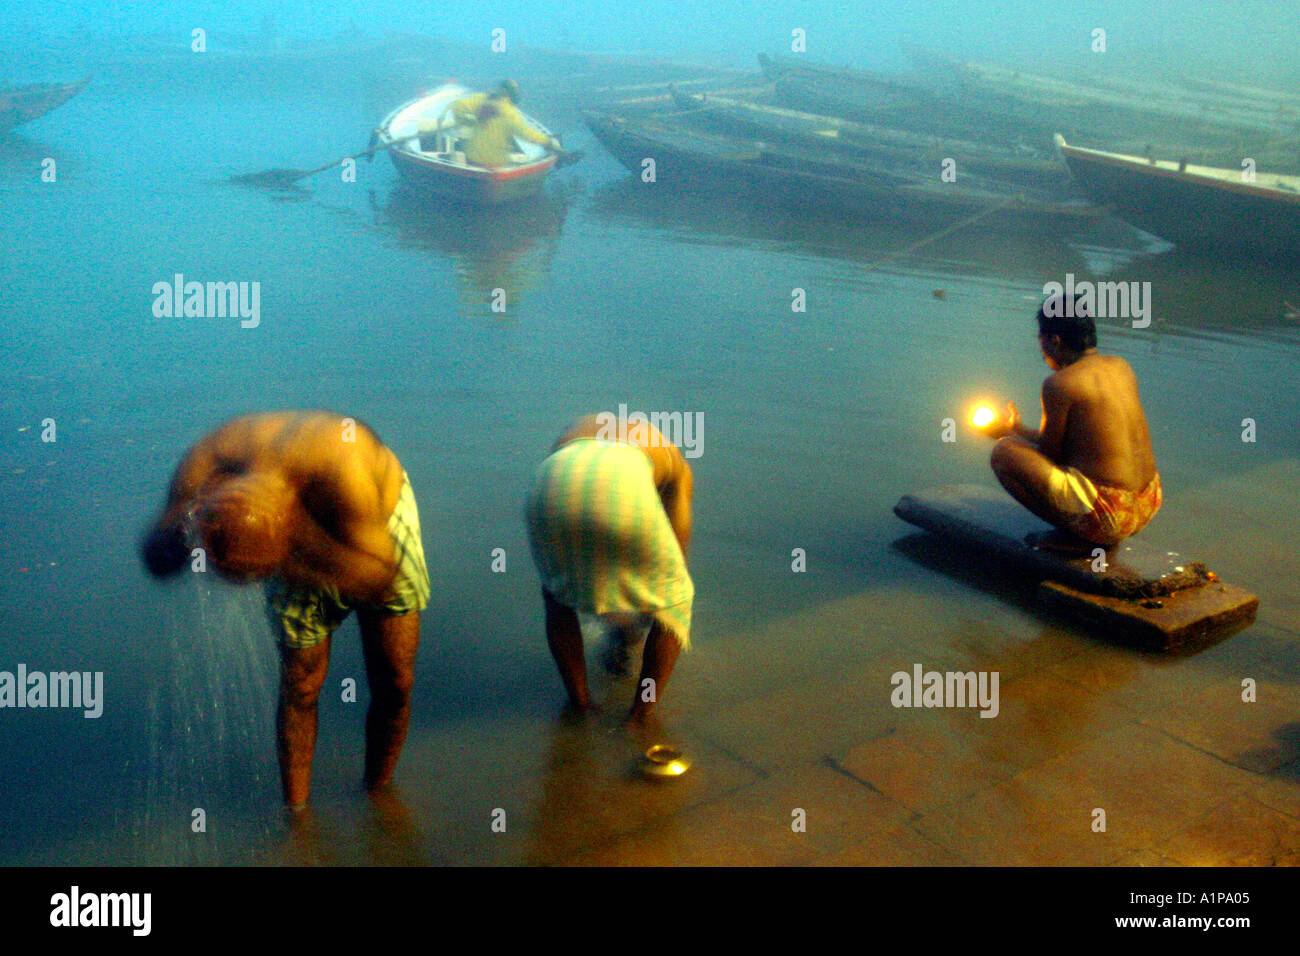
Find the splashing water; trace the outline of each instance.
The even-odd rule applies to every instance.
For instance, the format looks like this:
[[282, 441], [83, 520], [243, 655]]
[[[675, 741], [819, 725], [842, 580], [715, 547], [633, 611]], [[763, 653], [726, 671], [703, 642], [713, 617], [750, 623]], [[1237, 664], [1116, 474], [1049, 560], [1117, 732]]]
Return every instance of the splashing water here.
[[[260, 588], [230, 588], [209, 575], [195, 575], [188, 599], [174, 602], [149, 702], [149, 731], [144, 813], [137, 819], [136, 842], [149, 863], [232, 863], [238, 853], [248, 854], [269, 835], [271, 817], [266, 810], [279, 804], [274, 742], [274, 713], [278, 662], [275, 642], [268, 626]], [[206, 829], [196, 833], [199, 808]]]

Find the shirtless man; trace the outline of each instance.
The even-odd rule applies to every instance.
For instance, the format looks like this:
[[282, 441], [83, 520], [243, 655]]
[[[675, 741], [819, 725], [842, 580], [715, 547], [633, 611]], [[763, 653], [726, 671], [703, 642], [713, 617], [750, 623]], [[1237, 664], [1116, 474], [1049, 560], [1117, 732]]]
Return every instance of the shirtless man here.
[[1056, 297], [1045, 302], [1038, 312], [1039, 342], [1048, 366], [1054, 370], [1042, 386], [1042, 423], [1036, 431], [1021, 423], [1014, 404], [1008, 403], [1006, 416], [982, 430], [998, 439], [991, 456], [991, 467], [1006, 490], [1029, 510], [1066, 533], [1066, 539], [1047, 543], [1111, 547], [1144, 528], [1162, 504], [1162, 491], [1133, 369], [1120, 357], [1098, 353], [1094, 320], [1081, 312], [1076, 299]]
[[623, 641], [631, 629], [650, 623], [630, 716], [639, 722], [650, 715], [669, 678], [680, 651], [688, 646], [694, 588], [686, 566], [685, 554], [691, 534], [692, 471], [680, 451], [649, 423], [629, 422], [625, 437], [603, 416], [587, 416], [566, 430], [540, 466], [525, 508], [531, 550], [542, 580], [548, 644], [573, 708], [579, 712], [592, 710], [578, 612], [599, 615], [614, 628], [616, 641]]
[[390, 783], [407, 732], [421, 610], [428, 604], [429, 588], [414, 497], [402, 464], [363, 423], [326, 412], [284, 412], [249, 415], [229, 422], [193, 445], [174, 473], [164, 509], [142, 543], [142, 560], [156, 578], [178, 574], [191, 560], [191, 548], [201, 547], [218, 572], [234, 582], [265, 581], [269, 612], [280, 634], [282, 663], [277, 721], [278, 747], [284, 800], [292, 811], [306, 807], [317, 726], [317, 700], [327, 673], [331, 635], [352, 609], [357, 611], [371, 696], [366, 725], [365, 785], [373, 791]]

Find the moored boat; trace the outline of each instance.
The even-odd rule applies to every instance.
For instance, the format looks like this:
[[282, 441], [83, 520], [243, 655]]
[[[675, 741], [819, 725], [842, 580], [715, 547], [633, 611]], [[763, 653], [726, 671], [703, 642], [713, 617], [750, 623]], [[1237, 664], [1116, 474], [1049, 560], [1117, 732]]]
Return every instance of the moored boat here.
[[1074, 177], [1096, 202], [1111, 205], [1119, 216], [1135, 226], [1183, 247], [1225, 247], [1246, 250], [1265, 258], [1300, 258], [1300, 176], [1253, 172], [1243, 169], [1210, 167], [1071, 146], [1058, 134], [1055, 141]]
[[960, 183], [940, 181], [939, 176], [918, 175], [912, 170], [896, 170], [867, 161], [855, 163], [839, 157], [777, 147], [763, 141], [707, 134], [683, 126], [588, 113], [585, 119], [597, 138], [628, 169], [640, 175], [646, 171], [645, 160], [654, 159], [654, 182], [671, 188], [716, 192], [768, 208], [790, 207], [836, 217], [939, 220], [946, 225], [965, 215], [987, 216], [1001, 225], [1037, 227], [1047, 222], [1064, 225], [1094, 221], [1100, 212], [1088, 204], [1064, 201], [1001, 184], [966, 178]]
[[1021, 187], [1067, 189], [1071, 184], [1069, 173], [1059, 156], [915, 130], [887, 127], [712, 94], [686, 93], [671, 87], [675, 105], [685, 119], [729, 133], [792, 144], [802, 148], [853, 157], [871, 156], [892, 166], [909, 167], [919, 173], [937, 173], [946, 159], [951, 159], [962, 172], [1012, 182]]
[[82, 90], [91, 80], [87, 77], [79, 81], [68, 83], [42, 83], [0, 87], [0, 133], [41, 117], [66, 102]]
[[817, 64], [791, 65], [787, 58], [777, 60], [758, 55], [766, 75], [774, 80], [777, 99], [790, 108], [866, 123], [919, 129], [944, 135], [1014, 144], [1027, 142], [1042, 150], [1050, 148], [1051, 124], [1043, 122], [1039, 116], [1023, 110], [1007, 111], [1005, 102], [991, 103], [966, 97], [952, 97], [920, 79], [903, 75], [887, 75], [835, 68]]
[[[391, 112], [376, 129], [375, 143], [379, 148], [398, 143], [387, 150], [398, 171], [410, 184], [424, 193], [467, 204], [488, 205], [510, 201], [537, 194], [558, 158], [558, 154], [515, 137], [516, 149], [505, 166], [482, 166], [468, 162], [458, 144], [470, 136], [470, 129], [457, 123], [450, 111], [452, 104], [473, 92], [457, 84], [444, 84], [426, 95], [403, 104]], [[420, 136], [421, 125], [449, 124], [436, 133]], [[549, 137], [551, 132], [531, 117], [524, 115], [525, 122]]]

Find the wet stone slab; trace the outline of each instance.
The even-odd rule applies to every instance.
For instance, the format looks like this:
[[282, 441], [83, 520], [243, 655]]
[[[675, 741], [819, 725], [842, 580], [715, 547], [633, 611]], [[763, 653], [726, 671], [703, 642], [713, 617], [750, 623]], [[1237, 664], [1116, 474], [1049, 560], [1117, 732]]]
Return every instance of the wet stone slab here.
[[1153, 649], [1168, 650], [1215, 637], [1253, 620], [1259, 605], [1258, 598], [1243, 589], [1221, 582], [1204, 564], [1135, 536], [1108, 550], [1103, 557], [1093, 552], [1071, 557], [1033, 546], [1028, 539], [1051, 529], [1000, 490], [980, 485], [963, 484], [939, 487], [903, 496], [893, 510], [901, 519], [967, 548], [1001, 559], [1019, 574], [1040, 581], [1039, 599], [1042, 604], [1093, 628]]

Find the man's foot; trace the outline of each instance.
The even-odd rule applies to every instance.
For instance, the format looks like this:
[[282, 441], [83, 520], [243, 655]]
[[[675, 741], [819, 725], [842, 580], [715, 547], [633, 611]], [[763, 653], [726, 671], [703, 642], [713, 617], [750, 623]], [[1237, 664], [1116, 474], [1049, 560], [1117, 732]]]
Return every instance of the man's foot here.
[[576, 703], [570, 700], [565, 705], [561, 713], [561, 718], [564, 722], [572, 724], [581, 724], [592, 718], [599, 716], [602, 712], [600, 706], [591, 701], [581, 704]]
[[1090, 557], [1098, 545], [1059, 529], [1054, 529], [1047, 531], [1033, 532], [1025, 536], [1025, 544], [1038, 550], [1070, 557]]

